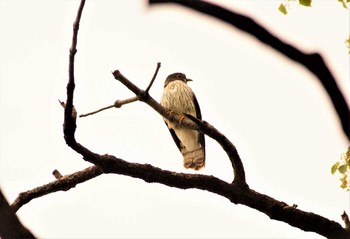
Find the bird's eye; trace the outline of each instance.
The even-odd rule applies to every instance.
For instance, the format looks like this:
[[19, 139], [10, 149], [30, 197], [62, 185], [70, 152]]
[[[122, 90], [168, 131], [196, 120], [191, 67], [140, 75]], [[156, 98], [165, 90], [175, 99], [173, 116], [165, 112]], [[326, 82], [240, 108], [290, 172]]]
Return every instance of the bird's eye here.
[[182, 74], [177, 74], [176, 77], [180, 79], [182, 78]]

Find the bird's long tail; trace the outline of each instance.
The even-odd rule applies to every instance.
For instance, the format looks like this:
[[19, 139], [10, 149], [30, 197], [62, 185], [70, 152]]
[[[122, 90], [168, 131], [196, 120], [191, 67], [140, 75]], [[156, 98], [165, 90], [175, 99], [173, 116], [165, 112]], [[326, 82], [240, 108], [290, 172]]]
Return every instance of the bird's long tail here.
[[184, 165], [185, 168], [191, 168], [195, 170], [199, 170], [205, 166], [205, 155], [204, 151], [202, 147], [199, 148], [192, 151], [189, 151], [185, 148], [182, 149], [182, 153], [183, 157]]

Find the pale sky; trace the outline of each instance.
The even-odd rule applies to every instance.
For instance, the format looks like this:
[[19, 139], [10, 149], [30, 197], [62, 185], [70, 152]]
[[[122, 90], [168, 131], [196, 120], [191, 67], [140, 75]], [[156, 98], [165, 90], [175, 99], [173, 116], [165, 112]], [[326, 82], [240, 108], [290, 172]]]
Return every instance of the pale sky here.
[[[200, 104], [203, 118], [227, 136], [236, 146], [244, 164], [248, 183], [252, 189], [290, 204], [297, 204], [300, 209], [316, 213], [341, 223], [341, 214], [345, 209], [349, 214], [349, 194], [339, 187], [341, 181], [330, 173], [330, 168], [347, 148], [349, 144], [342, 131], [329, 99], [316, 78], [305, 69], [244, 33], [216, 20], [176, 5], [165, 5], [149, 8], [145, 1], [86, 1], [77, 45], [75, 106], [80, 115], [111, 104], [116, 100], [134, 96], [125, 87], [114, 79], [111, 72], [117, 69], [141, 88], [145, 88], [153, 75], [157, 62], [161, 62], [162, 66], [150, 94], [157, 99], [161, 97], [165, 77], [174, 72], [183, 72], [194, 81], [190, 84]], [[79, 1], [12, 1], [0, 0], [0, 124], [0, 187], [10, 203], [22, 192], [55, 180], [51, 173], [55, 168], [63, 174], [69, 174], [90, 166], [82, 157], [66, 146], [62, 133], [63, 111], [57, 100], [65, 100], [68, 75], [68, 57], [72, 34], [72, 25], [79, 5]], [[232, 204], [227, 199], [205, 191], [176, 189], [157, 184], [150, 184], [138, 179], [113, 174], [99, 176], [68, 191], [55, 193], [33, 200], [18, 211], [21, 221], [39, 238], [116, 238], [121, 237], [186, 238], [322, 238], [316, 234], [304, 232], [279, 221], [271, 221], [266, 215], [245, 206]], [[321, 53], [350, 104], [349, 57], [344, 42], [349, 33], [349, 13], [336, 0], [314, 1], [312, 9], [294, 5], [286, 17], [277, 10], [280, 1], [232, 0], [224, 2], [227, 7], [252, 17], [289, 43], [307, 52]], [[77, 119], [76, 140], [96, 153], [111, 154], [131, 162], [148, 163], [161, 168], [178, 172], [195, 173], [182, 167], [182, 158], [161, 117], [144, 103], [138, 102], [117, 109], [111, 109], [93, 116]], [[206, 168], [198, 172], [229, 181], [233, 178], [230, 162], [220, 146], [206, 136]]]

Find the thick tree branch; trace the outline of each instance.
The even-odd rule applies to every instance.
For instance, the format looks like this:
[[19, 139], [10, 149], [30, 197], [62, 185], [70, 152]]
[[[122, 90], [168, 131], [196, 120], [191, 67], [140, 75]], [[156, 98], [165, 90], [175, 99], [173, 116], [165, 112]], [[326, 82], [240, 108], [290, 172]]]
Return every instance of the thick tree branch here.
[[38, 198], [51, 193], [59, 191], [67, 191], [77, 185], [100, 175], [103, 173], [102, 169], [97, 166], [92, 166], [85, 169], [72, 174], [63, 176], [56, 180], [28, 191], [20, 193], [13, 203], [11, 204], [11, 208], [15, 211], [19, 210], [23, 205], [29, 202], [33, 199]]
[[[222, 196], [237, 204], [242, 204], [260, 211], [271, 217], [269, 218], [282, 221], [306, 231], [310, 231], [318, 233], [329, 238], [349, 238], [349, 232], [336, 222], [315, 214], [302, 211], [292, 206], [250, 189], [245, 183], [245, 179], [244, 170], [237, 152], [232, 143], [219, 132], [206, 122], [194, 119], [184, 118], [183, 123], [188, 127], [200, 131], [217, 140], [225, 150], [232, 153], [230, 157], [231, 162], [235, 171], [235, 183], [228, 183], [212, 176], [178, 173], [160, 169], [148, 164], [130, 163], [114, 156], [110, 155], [99, 155], [89, 150], [77, 142], [74, 135], [76, 127], [75, 117], [72, 117], [73, 108], [74, 80], [74, 57], [76, 50], [78, 27], [84, 3], [82, 0], [74, 26], [72, 46], [69, 59], [69, 78], [67, 86], [67, 101], [65, 105], [64, 130], [64, 137], [68, 146], [83, 156], [84, 160], [95, 164], [97, 166], [89, 167], [94, 169], [95, 174], [108, 173], [120, 174], [142, 179], [147, 182], [156, 182], [169, 186], [184, 189], [195, 188], [208, 191]], [[164, 108], [159, 105], [153, 98], [149, 96], [148, 91], [142, 91], [136, 86], [121, 75], [119, 71], [114, 71], [113, 75], [132, 91], [133, 91], [139, 100], [143, 101], [149, 105], [164, 117], [174, 121], [179, 121], [179, 116], [175, 114], [169, 115]], [[66, 176], [62, 176], [46, 188], [59, 187], [55, 186], [58, 182], [62, 182]], [[34, 190], [27, 194], [37, 195], [39, 190]], [[18, 209], [20, 202], [15, 202], [13, 208]], [[67, 185], [67, 189], [76, 184], [73, 179], [71, 184]], [[19, 199], [23, 204], [27, 200]], [[80, 175], [79, 180], [84, 176]]]
[[[87, 154], [83, 154], [85, 160], [94, 163], [99, 166], [93, 166], [98, 173], [114, 173], [133, 177], [141, 179], [149, 183], [160, 183], [164, 185], [181, 189], [189, 189], [194, 188], [208, 191], [225, 197], [233, 203], [245, 205], [264, 213], [272, 219], [285, 222], [292, 226], [297, 227], [303, 230], [315, 232], [328, 238], [349, 238], [349, 233], [336, 222], [313, 213], [303, 211], [287, 204], [243, 186], [240, 184], [231, 184], [212, 176], [193, 174], [177, 173], [160, 169], [151, 165], [147, 164], [130, 163], [119, 158], [109, 155]], [[57, 191], [62, 190], [58, 184], [57, 180], [49, 187], [58, 189]], [[28, 191], [28, 195], [33, 194], [31, 197], [36, 199], [37, 194], [35, 189]], [[72, 186], [67, 182], [68, 190]], [[13, 205], [13, 208], [18, 207]], [[304, 223], [306, 221], [309, 223]]]
[[[150, 165], [145, 165], [144, 171], [149, 171], [144, 175], [132, 175], [128, 174], [126, 175], [143, 178], [146, 182], [158, 182], [169, 186], [173, 186], [184, 189], [189, 188], [196, 188], [209, 191], [223, 196], [227, 198], [232, 202], [236, 204], [242, 204], [258, 210], [266, 214], [272, 219], [282, 221], [306, 231], [312, 231], [329, 238], [341, 238], [350, 237], [350, 233], [339, 224], [316, 214], [302, 211], [293, 206], [289, 206], [285, 203], [274, 199], [268, 196], [259, 193], [249, 188], [245, 181], [244, 170], [242, 163], [234, 146], [228, 139], [207, 122], [189, 116], [182, 121], [182, 124], [192, 129], [200, 131], [216, 140], [223, 148], [229, 156], [234, 169], [235, 177], [233, 183], [228, 186], [228, 184], [212, 176], [198, 175], [192, 176], [185, 176], [186, 182], [179, 178], [173, 181], [167, 176], [183, 176], [185, 175], [173, 173], [166, 176], [157, 178], [158, 174], [163, 174], [169, 172], [164, 170], [152, 172], [155, 168]], [[113, 72], [114, 77], [126, 86], [130, 90], [136, 94], [140, 100], [146, 103], [164, 117], [175, 122], [180, 122], [180, 116], [174, 113], [170, 114], [148, 94], [143, 91], [126, 78], [117, 70]], [[200, 179], [200, 184], [196, 181]], [[189, 182], [193, 180], [196, 182]]]
[[64, 133], [65, 139], [68, 145], [75, 143], [68, 140], [75, 140], [74, 137], [66, 137], [69, 136], [73, 136], [75, 132], [76, 128], [76, 119], [72, 117], [73, 109], [73, 94], [75, 86], [74, 77], [74, 65], [75, 55], [77, 51], [77, 39], [80, 21], [83, 9], [85, 4], [85, 0], [81, 0], [81, 1], [73, 27], [73, 31], [72, 44], [70, 49], [69, 60], [69, 77], [67, 87], [67, 99], [65, 104], [64, 125]]
[[7, 238], [35, 238], [33, 234], [26, 228], [21, 223], [16, 215], [14, 210], [10, 207], [6, 199], [0, 189], [0, 238], [6, 239]]
[[289, 44], [284, 42], [272, 34], [266, 29], [257, 23], [252, 19], [248, 17], [204, 1], [190, 0], [149, 0], [149, 4], [166, 3], [173, 3], [181, 5], [216, 18], [233, 26], [253, 36], [263, 43], [266, 44], [292, 60], [299, 63], [305, 67], [316, 76], [328, 94], [333, 104], [335, 110], [341, 123], [343, 131], [350, 141], [350, 111], [343, 95], [338, 87], [335, 79], [322, 58], [318, 53], [307, 54]]
[[[188, 118], [181, 119], [181, 124], [191, 129], [198, 130], [212, 138], [218, 142], [222, 147], [228, 155], [232, 165], [234, 172], [234, 182], [246, 184], [245, 174], [243, 165], [239, 155], [234, 145], [220, 132], [206, 121], [196, 120], [196, 122]], [[180, 122], [180, 118], [181, 116], [173, 112], [169, 115], [169, 111], [164, 108], [145, 91], [142, 90], [135, 85], [125, 77], [117, 70], [113, 72], [113, 76], [130, 90], [137, 95], [139, 99], [144, 102], [150, 106], [161, 115], [166, 118], [173, 122]], [[152, 82], [154, 81], [152, 78]]]

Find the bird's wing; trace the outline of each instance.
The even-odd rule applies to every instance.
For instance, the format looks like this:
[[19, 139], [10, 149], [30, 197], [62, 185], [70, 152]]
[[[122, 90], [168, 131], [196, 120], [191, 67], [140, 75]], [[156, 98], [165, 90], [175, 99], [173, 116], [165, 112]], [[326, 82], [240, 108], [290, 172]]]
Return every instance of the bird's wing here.
[[[194, 93], [193, 94], [193, 100], [195, 108], [196, 114], [196, 118], [201, 119], [202, 119], [200, 108], [198, 102]], [[201, 145], [203, 149], [204, 154], [205, 156], [205, 139], [204, 134], [203, 134], [199, 132], [199, 142]]]
[[170, 132], [173, 139], [177, 146], [181, 153], [181, 142], [177, 136], [174, 130], [168, 127], [168, 124], [167, 125], [166, 121], [164, 121], [166, 125], [169, 129]]
[[[168, 126], [167, 122], [165, 121], [164, 121], [166, 125], [169, 129], [170, 132], [172, 137], [178, 148], [181, 153], [181, 142], [177, 136], [174, 130], [168, 127]], [[201, 119], [202, 119], [200, 108], [197, 100], [195, 95], [193, 93], [193, 100], [195, 108], [196, 114], [196, 118]], [[204, 134], [203, 134], [199, 132], [199, 142], [201, 145], [203, 149], [204, 155], [205, 153], [205, 139]]]

